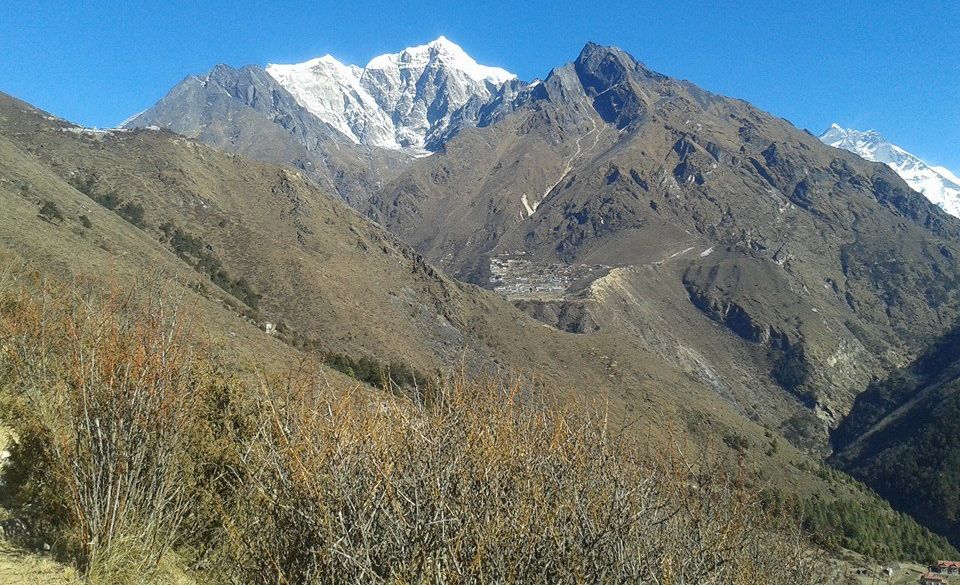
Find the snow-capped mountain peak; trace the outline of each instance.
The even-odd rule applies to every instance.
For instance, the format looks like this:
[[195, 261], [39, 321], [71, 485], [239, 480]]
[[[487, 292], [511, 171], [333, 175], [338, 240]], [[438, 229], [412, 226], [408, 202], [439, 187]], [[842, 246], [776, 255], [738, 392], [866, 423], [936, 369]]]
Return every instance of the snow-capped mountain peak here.
[[435, 40], [427, 44], [408, 48], [398, 53], [381, 55], [374, 58], [367, 64], [366, 69], [371, 70], [398, 67], [413, 68], [426, 67], [432, 62], [439, 62], [448, 67], [463, 73], [476, 82], [488, 82], [499, 85], [517, 76], [501, 68], [482, 65], [478, 63], [459, 46], [442, 35]]
[[345, 65], [328, 54], [299, 64], [285, 65], [269, 64], [266, 70], [278, 83], [286, 88], [302, 106], [315, 115], [358, 143], [389, 145], [394, 141], [394, 125], [389, 115], [381, 109], [377, 102], [359, 82], [364, 70], [354, 65]]
[[492, 98], [503, 84], [516, 76], [503, 69], [479, 64], [456, 44], [442, 36], [430, 43], [375, 57], [363, 68], [353, 65], [346, 65], [329, 55], [292, 65], [269, 64], [266, 71], [291, 93], [304, 107], [358, 143], [390, 148], [422, 152], [430, 137], [442, 133], [448, 126], [452, 115], [473, 97]]
[[918, 157], [888, 141], [876, 130], [860, 131], [853, 129], [846, 129], [834, 123], [820, 136], [820, 140], [826, 144], [852, 152], [869, 161], [885, 163], [898, 173], [913, 189], [922, 194], [949, 214], [960, 217], [960, 181], [955, 174], [944, 168], [929, 165]]

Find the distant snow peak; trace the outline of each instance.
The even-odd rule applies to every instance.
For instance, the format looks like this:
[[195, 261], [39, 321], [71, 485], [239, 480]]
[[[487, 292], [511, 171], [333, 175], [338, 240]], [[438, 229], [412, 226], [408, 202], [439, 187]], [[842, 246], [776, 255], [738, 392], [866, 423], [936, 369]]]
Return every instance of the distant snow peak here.
[[463, 73], [476, 82], [490, 82], [498, 86], [517, 76], [501, 68], [486, 66], [479, 64], [458, 45], [450, 41], [445, 36], [441, 36], [428, 44], [408, 48], [398, 53], [381, 55], [372, 59], [365, 69], [375, 69], [392, 68], [397, 66], [407, 69], [425, 67], [434, 62], [438, 62], [450, 68]]
[[828, 145], [850, 151], [869, 161], [885, 163], [898, 173], [913, 189], [922, 194], [949, 214], [960, 217], [960, 181], [955, 174], [942, 167], [930, 166], [918, 157], [888, 141], [876, 130], [860, 131], [852, 129], [846, 129], [834, 123], [820, 136], [820, 140]]
[[432, 137], [442, 134], [449, 124], [452, 115], [475, 96], [485, 101], [493, 97], [502, 85], [517, 76], [503, 69], [479, 64], [460, 47], [441, 36], [430, 43], [375, 57], [363, 68], [353, 65], [346, 65], [329, 55], [292, 65], [269, 64], [266, 71], [291, 93], [301, 105], [357, 143], [421, 153]]

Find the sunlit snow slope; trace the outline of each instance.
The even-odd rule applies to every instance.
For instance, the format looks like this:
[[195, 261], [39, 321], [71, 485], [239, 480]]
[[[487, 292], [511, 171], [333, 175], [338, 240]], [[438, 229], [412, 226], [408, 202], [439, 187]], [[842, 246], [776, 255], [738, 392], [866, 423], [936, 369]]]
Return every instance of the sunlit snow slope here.
[[875, 130], [861, 131], [843, 128], [833, 123], [828, 130], [820, 136], [820, 140], [829, 145], [850, 151], [869, 161], [885, 163], [892, 168], [915, 190], [923, 194], [932, 202], [952, 215], [960, 217], [960, 180], [950, 171], [942, 167], [930, 166], [918, 157], [889, 142]]
[[445, 130], [453, 113], [475, 96], [485, 101], [494, 95], [502, 84], [516, 76], [503, 69], [480, 65], [457, 45], [442, 36], [429, 44], [408, 48], [398, 53], [381, 55], [373, 59], [363, 68], [353, 65], [345, 65], [329, 55], [298, 64], [288, 65], [269, 64], [267, 71], [307, 109], [359, 143], [394, 149], [422, 150], [430, 137]]

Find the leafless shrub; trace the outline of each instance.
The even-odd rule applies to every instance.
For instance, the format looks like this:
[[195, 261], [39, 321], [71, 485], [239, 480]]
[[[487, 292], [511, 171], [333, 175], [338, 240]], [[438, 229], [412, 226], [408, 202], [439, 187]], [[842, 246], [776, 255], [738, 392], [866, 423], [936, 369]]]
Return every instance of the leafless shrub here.
[[636, 445], [612, 434], [602, 411], [575, 412], [556, 406], [522, 401], [519, 385], [477, 384], [458, 377], [433, 390], [426, 407], [386, 400], [359, 390], [347, 393], [309, 385], [263, 386], [255, 398], [261, 422], [240, 447], [232, 478], [238, 494], [235, 509], [224, 512], [229, 563], [234, 581], [260, 583], [774, 583], [825, 583], [818, 559], [798, 533], [765, 514], [756, 492], [718, 462], [699, 461], [695, 468], [677, 453], [643, 457]]
[[21, 513], [32, 514], [39, 529], [61, 535], [61, 548], [75, 557], [85, 573], [94, 578], [108, 574], [111, 582], [122, 581], [121, 574], [129, 570], [131, 581], [141, 582], [178, 537], [178, 529], [190, 507], [186, 457], [198, 383], [189, 343], [184, 344], [178, 312], [167, 307], [154, 284], [135, 288], [140, 298], [135, 301], [133, 292], [98, 295], [81, 292], [79, 288], [54, 288], [36, 282], [31, 290], [7, 291], [0, 314], [0, 335], [7, 392], [4, 396], [4, 417], [19, 439], [5, 474]]
[[680, 447], [652, 452], [614, 431], [601, 408], [576, 408], [534, 399], [517, 384], [468, 380], [463, 374], [416, 391], [415, 401], [365, 387], [342, 388], [319, 382], [320, 371], [252, 384], [217, 374], [215, 365], [196, 359], [182, 329], [183, 317], [167, 306], [154, 284], [123, 294], [96, 295], [34, 283], [29, 292], [4, 275], [0, 297], [0, 383], [4, 418], [19, 439], [3, 477], [16, 509], [40, 532], [63, 536], [58, 547], [73, 556], [90, 580], [102, 582], [160, 582], [172, 546], [211, 582], [291, 584], [310, 583], [514, 583], [801, 584], [830, 582], [818, 557], [789, 518], [770, 517], [746, 474], [701, 450]]

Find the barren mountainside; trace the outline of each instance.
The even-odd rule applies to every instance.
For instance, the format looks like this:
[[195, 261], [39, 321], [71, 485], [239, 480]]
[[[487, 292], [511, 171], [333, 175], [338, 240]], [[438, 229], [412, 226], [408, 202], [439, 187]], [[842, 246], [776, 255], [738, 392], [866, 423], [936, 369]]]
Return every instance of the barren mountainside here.
[[777, 385], [802, 401], [826, 424], [836, 425], [871, 378], [908, 361], [956, 319], [960, 224], [906, 185], [892, 169], [827, 146], [811, 135], [742, 101], [715, 95], [652, 71], [618, 49], [589, 44], [574, 62], [554, 70], [544, 81], [524, 89], [493, 124], [460, 132], [432, 157], [416, 161], [371, 197], [366, 212], [450, 273], [519, 298], [522, 307], [551, 324], [579, 331], [613, 329], [633, 331], [639, 344], [653, 347], [723, 393], [760, 392], [750, 399], [762, 407]]

